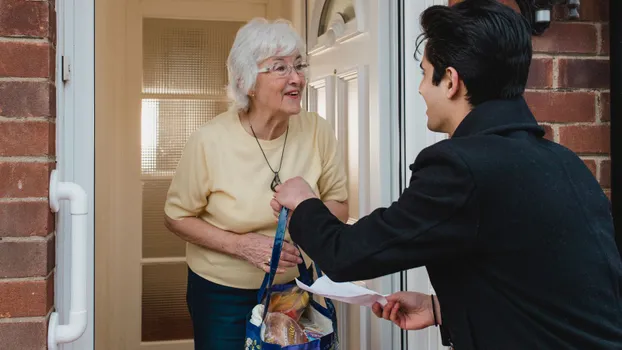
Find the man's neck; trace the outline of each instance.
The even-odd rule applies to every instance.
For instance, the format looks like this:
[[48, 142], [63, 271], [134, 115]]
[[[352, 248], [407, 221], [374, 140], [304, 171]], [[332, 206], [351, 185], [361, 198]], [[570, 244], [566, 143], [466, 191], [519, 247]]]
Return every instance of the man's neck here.
[[458, 127], [470, 112], [472, 111], [473, 107], [469, 104], [461, 106], [454, 109], [453, 113], [448, 122], [447, 131], [448, 136], [451, 138]]

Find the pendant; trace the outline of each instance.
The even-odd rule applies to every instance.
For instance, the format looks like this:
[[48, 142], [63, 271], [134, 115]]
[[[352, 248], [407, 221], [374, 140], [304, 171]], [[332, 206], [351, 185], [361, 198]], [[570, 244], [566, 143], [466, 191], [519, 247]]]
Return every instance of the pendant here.
[[277, 191], [275, 190], [276, 186], [280, 185], [281, 183], [281, 181], [279, 177], [278, 172], [276, 172], [274, 177], [271, 183], [270, 187], [273, 192]]

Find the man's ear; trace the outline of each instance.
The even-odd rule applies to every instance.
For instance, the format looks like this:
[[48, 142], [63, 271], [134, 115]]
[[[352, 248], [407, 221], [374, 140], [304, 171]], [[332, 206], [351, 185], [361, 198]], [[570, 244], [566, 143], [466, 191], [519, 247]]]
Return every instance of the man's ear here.
[[460, 90], [460, 78], [458, 73], [455, 68], [451, 67], [447, 67], [445, 73], [445, 78], [447, 81], [446, 98], [451, 99], [457, 96]]

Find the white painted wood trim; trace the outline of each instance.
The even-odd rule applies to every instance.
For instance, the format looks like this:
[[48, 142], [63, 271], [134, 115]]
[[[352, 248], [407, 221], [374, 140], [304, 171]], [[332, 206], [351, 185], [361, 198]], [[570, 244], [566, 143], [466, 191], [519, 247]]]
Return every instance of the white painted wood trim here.
[[326, 95], [325, 99], [326, 103], [326, 114], [325, 118], [329, 121], [334, 131], [336, 124], [336, 82], [334, 76], [330, 75], [330, 76], [325, 77], [325, 87]]
[[[95, 96], [94, 69], [94, 0], [65, 0], [56, 2], [57, 18], [57, 55], [56, 59], [57, 105], [56, 131], [57, 167], [59, 174], [59, 180], [77, 183], [86, 191], [88, 199], [87, 234], [87, 303], [88, 315], [86, 331], [79, 339], [72, 343], [61, 345], [60, 349], [66, 350], [93, 349], [94, 329], [94, 183], [94, 101]], [[69, 234], [70, 217], [68, 208], [63, 208], [57, 218], [57, 233], [56, 250], [57, 268], [55, 278], [55, 305], [61, 316], [61, 325], [67, 322], [70, 299], [70, 256], [71, 242]], [[62, 55], [71, 63], [71, 77], [67, 82], [62, 81]], [[60, 207], [66, 207], [69, 203], [63, 203]]]
[[355, 19], [347, 23], [340, 22], [333, 25], [329, 24], [329, 27], [324, 35], [318, 36], [318, 31], [323, 8], [327, 0], [317, 0], [313, 9], [312, 15], [309, 27], [308, 38], [308, 54], [315, 55], [330, 49], [339, 43], [348, 41], [365, 33], [368, 29], [368, 12], [369, 10], [368, 1], [364, 0], [354, 0], [353, 4], [355, 12]]

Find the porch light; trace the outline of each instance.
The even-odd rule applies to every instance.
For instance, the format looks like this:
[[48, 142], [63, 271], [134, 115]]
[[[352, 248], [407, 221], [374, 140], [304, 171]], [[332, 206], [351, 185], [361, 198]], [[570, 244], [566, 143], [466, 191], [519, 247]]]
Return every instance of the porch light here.
[[559, 4], [564, 4], [568, 7], [567, 18], [574, 20], [579, 19], [579, 14], [580, 0], [516, 0], [516, 2], [519, 7], [522, 14], [529, 20], [532, 25], [532, 33], [535, 35], [541, 35], [549, 27], [551, 20], [551, 12], [554, 5]]

